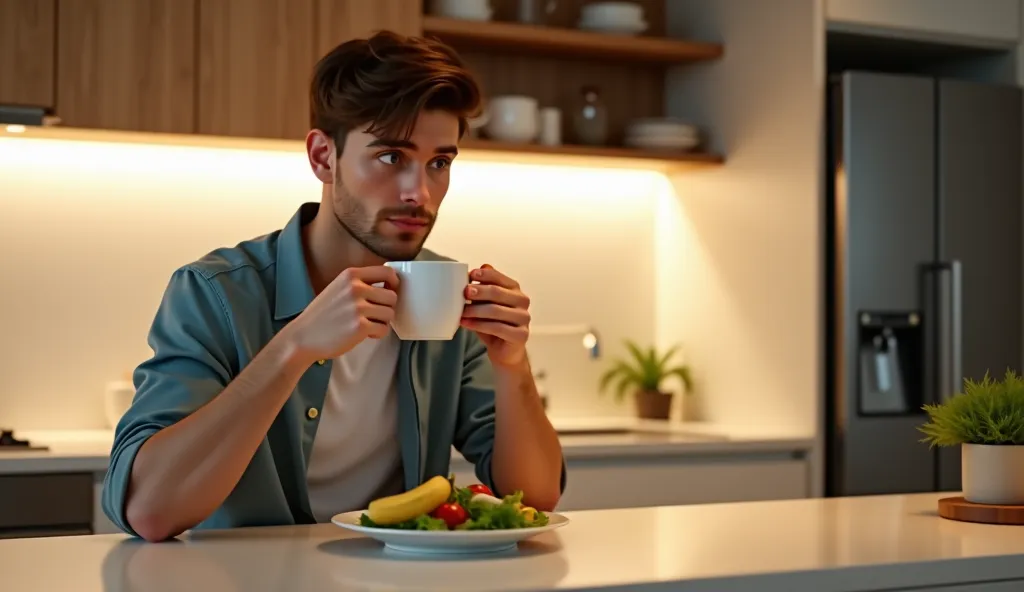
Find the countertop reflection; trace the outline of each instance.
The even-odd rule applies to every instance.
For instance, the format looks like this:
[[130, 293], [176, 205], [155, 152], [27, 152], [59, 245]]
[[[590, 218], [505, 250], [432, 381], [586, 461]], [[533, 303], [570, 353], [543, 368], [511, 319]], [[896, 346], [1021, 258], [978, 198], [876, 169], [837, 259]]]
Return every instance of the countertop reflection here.
[[976, 583], [999, 580], [1024, 583], [1024, 531], [1018, 528], [948, 521], [937, 516], [936, 501], [949, 493], [797, 500], [571, 512], [566, 527], [539, 536], [506, 553], [464, 557], [415, 556], [386, 551], [380, 544], [329, 524], [292, 527], [261, 527], [187, 534], [166, 543], [152, 544], [119, 535], [0, 540], [0, 573], [5, 587], [23, 592], [70, 590], [85, 592], [239, 591], [428, 590], [643, 590], [732, 591], [775, 590], [799, 591], [880, 590]]

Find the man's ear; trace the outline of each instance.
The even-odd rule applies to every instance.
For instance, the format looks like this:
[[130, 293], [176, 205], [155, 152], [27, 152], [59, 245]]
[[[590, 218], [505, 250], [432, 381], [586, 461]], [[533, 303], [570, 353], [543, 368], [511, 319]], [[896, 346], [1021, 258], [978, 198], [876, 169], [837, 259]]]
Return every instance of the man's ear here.
[[334, 141], [329, 135], [319, 129], [313, 129], [308, 132], [306, 139], [306, 150], [311, 168], [318, 180], [325, 184], [332, 184], [334, 179], [333, 170], [337, 163], [337, 153]]

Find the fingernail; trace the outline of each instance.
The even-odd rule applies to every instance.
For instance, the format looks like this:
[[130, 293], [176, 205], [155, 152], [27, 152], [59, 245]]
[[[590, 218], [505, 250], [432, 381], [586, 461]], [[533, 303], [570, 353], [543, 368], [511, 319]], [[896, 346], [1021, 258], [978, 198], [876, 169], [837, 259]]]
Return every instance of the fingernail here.
[[469, 294], [471, 295], [475, 295], [478, 293], [478, 289], [476, 288], [470, 288], [469, 290]]

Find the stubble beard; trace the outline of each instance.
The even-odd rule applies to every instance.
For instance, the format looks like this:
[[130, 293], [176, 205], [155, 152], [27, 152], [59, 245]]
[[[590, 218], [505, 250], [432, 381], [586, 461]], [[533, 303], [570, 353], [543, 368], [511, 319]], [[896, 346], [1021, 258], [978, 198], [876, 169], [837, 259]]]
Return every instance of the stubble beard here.
[[[401, 261], [414, 259], [420, 252], [433, 227], [434, 217], [422, 208], [390, 208], [379, 213], [377, 219], [370, 215], [361, 200], [351, 194], [344, 185], [339, 172], [335, 172], [335, 177], [332, 189], [332, 210], [337, 221], [348, 234], [370, 252], [387, 261]], [[394, 239], [384, 238], [375, 229], [377, 224], [381, 223], [384, 216], [403, 215], [422, 217], [429, 219], [429, 225], [421, 240], [412, 233], [401, 233]]]

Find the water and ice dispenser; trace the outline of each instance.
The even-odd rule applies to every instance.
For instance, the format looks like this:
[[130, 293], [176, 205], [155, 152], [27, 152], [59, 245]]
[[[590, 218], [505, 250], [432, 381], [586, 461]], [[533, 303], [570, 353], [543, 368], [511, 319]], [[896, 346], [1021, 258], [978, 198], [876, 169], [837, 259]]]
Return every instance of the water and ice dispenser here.
[[886, 415], [920, 413], [924, 396], [924, 342], [923, 325], [919, 313], [864, 312], [859, 316], [858, 347], [858, 379], [857, 398], [859, 415]]

